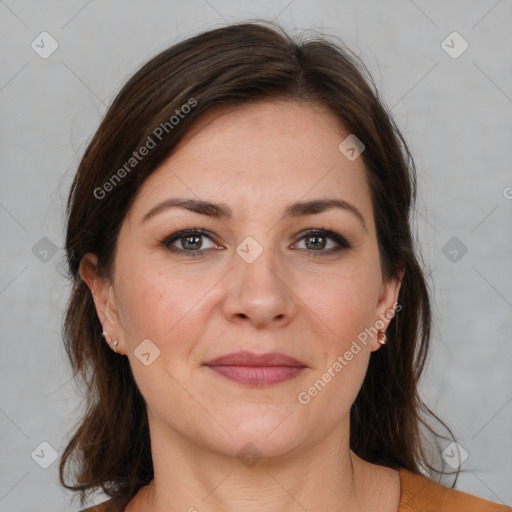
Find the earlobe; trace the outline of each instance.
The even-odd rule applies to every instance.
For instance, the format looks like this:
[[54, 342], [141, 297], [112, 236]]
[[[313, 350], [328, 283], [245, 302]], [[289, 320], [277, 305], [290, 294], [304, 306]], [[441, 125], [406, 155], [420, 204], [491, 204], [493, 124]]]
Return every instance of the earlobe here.
[[[112, 285], [109, 279], [99, 274], [97, 257], [93, 253], [88, 253], [81, 260], [79, 269], [81, 278], [87, 285], [93, 298], [97, 314], [106, 340], [113, 349], [117, 349], [117, 342], [119, 330], [119, 323], [117, 319], [116, 307], [112, 292]], [[111, 344], [112, 340], [116, 340], [114, 348]]]
[[398, 271], [398, 276], [387, 280], [382, 283], [381, 292], [377, 308], [377, 315], [375, 323], [375, 328], [378, 330], [379, 334], [375, 339], [376, 340], [372, 345], [372, 351], [377, 350], [387, 342], [385, 334], [390, 322], [394, 316], [401, 308], [397, 306], [399, 293], [405, 271], [405, 267], [402, 265]]

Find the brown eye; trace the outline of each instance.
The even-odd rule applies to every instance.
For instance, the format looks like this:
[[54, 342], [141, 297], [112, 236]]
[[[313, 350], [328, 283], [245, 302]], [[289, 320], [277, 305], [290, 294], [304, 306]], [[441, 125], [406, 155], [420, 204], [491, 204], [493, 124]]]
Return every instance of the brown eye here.
[[305, 237], [305, 243], [307, 248], [310, 249], [324, 249], [327, 244], [327, 237], [323, 236], [316, 235], [313, 235]]
[[200, 235], [187, 235], [179, 239], [183, 248], [187, 250], [187, 249], [196, 250], [200, 249], [202, 244], [202, 236]]

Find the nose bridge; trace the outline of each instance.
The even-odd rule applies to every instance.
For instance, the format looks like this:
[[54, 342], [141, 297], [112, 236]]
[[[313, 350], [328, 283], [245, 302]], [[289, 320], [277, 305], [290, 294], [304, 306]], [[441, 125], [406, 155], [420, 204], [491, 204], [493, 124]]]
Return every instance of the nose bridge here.
[[265, 239], [269, 243], [261, 244], [254, 236], [248, 236], [239, 243], [233, 256], [234, 269], [231, 273], [230, 284], [225, 304], [225, 313], [232, 318], [247, 318], [256, 324], [261, 325], [278, 320], [285, 323], [292, 318], [294, 310], [294, 300], [286, 281], [286, 273], [281, 256], [278, 251], [277, 243], [272, 242], [272, 237], [267, 234]]

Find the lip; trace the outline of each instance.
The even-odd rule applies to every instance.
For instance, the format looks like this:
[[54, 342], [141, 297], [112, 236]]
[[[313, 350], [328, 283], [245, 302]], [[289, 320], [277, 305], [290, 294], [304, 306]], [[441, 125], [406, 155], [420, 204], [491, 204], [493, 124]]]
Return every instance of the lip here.
[[306, 367], [306, 365], [300, 361], [290, 356], [277, 352], [258, 354], [248, 351], [239, 351], [220, 356], [204, 363], [205, 366], [228, 365], [251, 367], [269, 367], [273, 366], [290, 367]]
[[294, 378], [304, 371], [307, 367], [300, 361], [294, 358], [281, 353], [273, 352], [275, 353], [257, 354], [246, 351], [242, 351], [223, 355], [208, 361], [204, 365], [208, 367], [220, 375], [230, 380], [241, 383], [259, 387], [268, 386], [289, 380]]

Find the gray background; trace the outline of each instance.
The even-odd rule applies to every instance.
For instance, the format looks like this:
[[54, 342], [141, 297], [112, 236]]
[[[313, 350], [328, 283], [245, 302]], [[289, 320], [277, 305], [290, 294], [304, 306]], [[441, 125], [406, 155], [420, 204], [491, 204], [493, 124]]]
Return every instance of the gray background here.
[[[428, 405], [451, 426], [460, 445], [469, 453], [456, 488], [493, 501], [512, 504], [512, 269], [512, 169], [512, 95], [511, 40], [512, 5], [511, 1], [335, 1], [277, 0], [260, 2], [213, 0], [130, 2], [85, 0], [39, 2], [0, 0], [1, 69], [0, 73], [1, 143], [0, 225], [2, 244], [2, 264], [0, 269], [1, 345], [0, 429], [1, 433], [0, 510], [12, 512], [38, 510], [77, 510], [57, 481], [57, 461], [44, 470], [30, 456], [42, 463], [51, 461], [50, 449], [37, 447], [45, 441], [61, 453], [79, 412], [80, 397], [71, 382], [60, 339], [60, 324], [69, 287], [63, 273], [63, 209], [67, 191], [78, 162], [103, 113], [125, 80], [141, 63], [169, 45], [192, 34], [232, 21], [255, 17], [274, 19], [287, 28], [312, 29], [339, 36], [364, 59], [411, 147], [418, 166], [420, 194], [416, 215], [420, 249], [431, 272], [435, 310], [434, 349], [420, 391]], [[58, 49], [45, 60], [30, 45], [45, 30], [58, 42]], [[445, 51], [460, 52], [462, 41], [451, 38], [441, 43], [455, 30], [470, 44], [467, 50], [455, 59]]]

